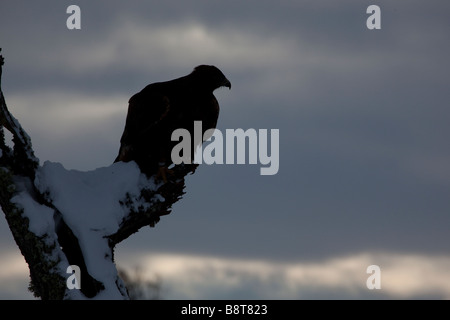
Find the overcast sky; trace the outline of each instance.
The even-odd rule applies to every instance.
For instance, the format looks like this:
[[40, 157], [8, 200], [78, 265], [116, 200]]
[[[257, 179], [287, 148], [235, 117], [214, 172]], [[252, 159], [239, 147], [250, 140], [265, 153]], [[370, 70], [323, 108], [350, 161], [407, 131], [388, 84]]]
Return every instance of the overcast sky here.
[[[216, 64], [232, 83], [232, 91], [221, 89], [214, 92], [221, 106], [218, 129], [280, 129], [279, 173], [272, 176], [259, 176], [260, 165], [202, 165], [187, 181], [186, 196], [173, 207], [173, 212], [152, 229], [146, 228], [117, 246], [116, 263], [127, 268], [139, 265], [150, 275], [160, 275], [166, 288], [165, 298], [287, 298], [450, 298], [450, 125], [450, 60], [450, 4], [444, 1], [145, 1], [44, 1], [1, 1], [0, 6], [0, 46], [5, 59], [2, 84], [8, 107], [31, 137], [35, 152], [41, 161], [61, 162], [67, 169], [88, 170], [110, 165], [117, 155], [129, 98], [151, 82], [168, 80], [188, 74], [198, 64]], [[4, 218], [0, 218], [0, 299], [32, 297], [27, 291], [28, 272]], [[381, 267], [382, 289], [366, 289], [367, 266], [374, 264]], [[81, 7], [81, 30], [68, 30], [66, 8], [73, 3]], [[381, 30], [368, 30], [366, 7], [376, 3], [381, 9]]]

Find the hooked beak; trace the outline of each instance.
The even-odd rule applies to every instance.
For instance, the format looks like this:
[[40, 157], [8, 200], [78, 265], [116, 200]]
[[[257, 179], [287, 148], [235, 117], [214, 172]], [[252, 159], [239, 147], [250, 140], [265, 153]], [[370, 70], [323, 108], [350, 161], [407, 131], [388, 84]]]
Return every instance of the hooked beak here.
[[228, 89], [231, 90], [231, 82], [227, 79], [225, 79], [225, 80], [222, 85], [222, 86], [230, 88]]

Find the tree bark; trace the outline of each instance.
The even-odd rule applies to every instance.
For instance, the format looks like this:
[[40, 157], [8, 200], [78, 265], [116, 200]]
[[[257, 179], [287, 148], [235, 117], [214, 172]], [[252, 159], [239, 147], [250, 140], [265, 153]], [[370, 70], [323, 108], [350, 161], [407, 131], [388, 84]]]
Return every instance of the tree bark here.
[[[44, 193], [36, 187], [35, 180], [40, 161], [35, 157], [30, 138], [8, 110], [1, 86], [1, 78], [4, 61], [0, 55], [0, 198], [0, 204], [15, 240], [29, 267], [31, 280], [29, 288], [35, 296], [44, 299], [65, 299], [102, 298], [107, 290], [115, 290], [116, 297], [128, 299], [127, 291], [118, 275], [110, 281], [96, 279], [86, 262], [86, 253], [79, 244], [87, 239], [80, 239], [66, 221], [66, 214], [55, 205], [51, 194]], [[141, 187], [139, 197], [131, 197], [128, 193], [119, 203], [126, 212], [116, 231], [103, 237], [108, 246], [104, 257], [99, 257], [111, 265], [116, 271], [114, 261], [114, 247], [144, 226], [154, 227], [163, 215], [169, 214], [174, 203], [181, 199], [185, 188], [185, 176], [195, 171], [197, 165], [175, 165], [166, 182], [160, 182], [153, 188]], [[18, 205], [17, 201], [13, 201], [18, 195], [25, 196], [37, 206], [52, 211], [53, 222], [45, 232], [36, 232], [31, 226], [45, 218], [27, 211], [29, 208]], [[66, 282], [72, 273], [67, 273], [67, 266], [77, 265], [81, 272], [81, 287], [75, 294]], [[14, 145], [12, 149], [5, 143], [4, 128], [11, 132]]]

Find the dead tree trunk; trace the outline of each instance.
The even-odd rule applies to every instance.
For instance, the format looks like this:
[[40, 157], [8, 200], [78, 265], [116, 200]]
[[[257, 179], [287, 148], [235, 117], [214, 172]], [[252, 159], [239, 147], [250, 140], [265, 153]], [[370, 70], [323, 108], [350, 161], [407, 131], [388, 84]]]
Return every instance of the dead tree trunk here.
[[[116, 226], [101, 228], [93, 227], [90, 220], [99, 219], [95, 212], [91, 215], [83, 213], [84, 221], [74, 219], [75, 214], [66, 206], [60, 204], [52, 190], [51, 179], [44, 183], [46, 171], [51, 165], [41, 167], [38, 160], [34, 155], [30, 138], [8, 110], [1, 86], [1, 75], [4, 59], [0, 57], [0, 204], [15, 240], [29, 267], [31, 280], [29, 287], [36, 297], [43, 299], [81, 299], [86, 298], [109, 299], [128, 299], [127, 291], [118, 275], [114, 262], [114, 246], [145, 226], [153, 226], [160, 220], [160, 216], [170, 213], [172, 205], [183, 196], [185, 185], [185, 176], [195, 171], [197, 165], [178, 165], [173, 168], [173, 173], [164, 184], [141, 174], [139, 185], [129, 192], [125, 192], [120, 198], [106, 199], [102, 207], [105, 211], [112, 206], [119, 207], [123, 214], [118, 218], [107, 212], [99, 213], [106, 223], [118, 221]], [[79, 288], [68, 285], [71, 280], [73, 269], [69, 266], [76, 266], [79, 271]], [[4, 128], [13, 134], [13, 149], [5, 143]], [[114, 181], [116, 171], [126, 169], [112, 166], [109, 184], [119, 183]], [[89, 207], [91, 203], [82, 198], [73, 200], [79, 202], [86, 201], [84, 208]], [[60, 171], [65, 174], [78, 175], [84, 178], [83, 173]], [[66, 170], [61, 167], [54, 166], [61, 170]]]

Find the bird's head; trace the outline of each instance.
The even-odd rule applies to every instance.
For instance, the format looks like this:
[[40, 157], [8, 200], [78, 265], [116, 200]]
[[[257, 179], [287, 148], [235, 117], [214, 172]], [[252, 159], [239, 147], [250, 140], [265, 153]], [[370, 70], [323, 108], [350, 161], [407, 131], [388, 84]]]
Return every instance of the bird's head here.
[[217, 67], [210, 65], [198, 65], [191, 74], [201, 83], [201, 85], [210, 90], [213, 91], [218, 88], [223, 87], [227, 87], [231, 90], [231, 83], [225, 76]]

